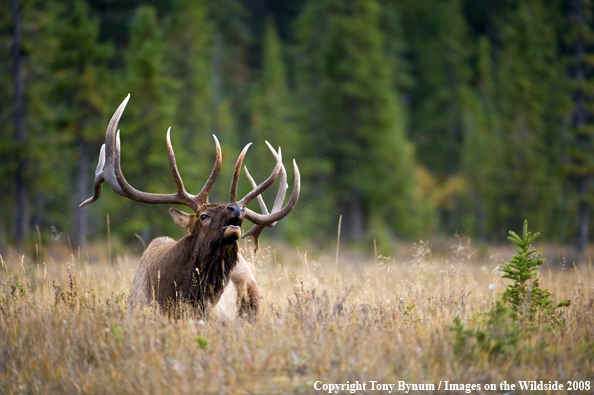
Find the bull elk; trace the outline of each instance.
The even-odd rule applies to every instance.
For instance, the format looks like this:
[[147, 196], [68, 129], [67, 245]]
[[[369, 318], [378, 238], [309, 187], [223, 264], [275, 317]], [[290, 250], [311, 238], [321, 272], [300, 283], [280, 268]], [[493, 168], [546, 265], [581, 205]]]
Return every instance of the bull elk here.
[[[182, 300], [186, 300], [203, 312], [211, 306], [215, 315], [225, 319], [234, 319], [238, 314], [257, 313], [259, 296], [258, 287], [245, 259], [239, 252], [238, 239], [252, 236], [257, 250], [258, 237], [264, 228], [273, 226], [290, 213], [298, 199], [300, 188], [300, 173], [295, 161], [293, 161], [295, 176], [293, 191], [287, 204], [283, 207], [287, 186], [287, 179], [280, 148], [277, 152], [266, 142], [276, 160], [275, 168], [269, 177], [258, 186], [245, 167], [246, 175], [254, 189], [237, 202], [237, 187], [243, 160], [251, 143], [245, 146], [238, 158], [234, 169], [228, 203], [208, 203], [209, 193], [219, 172], [222, 159], [221, 149], [217, 138], [213, 135], [216, 147], [216, 160], [210, 176], [198, 195], [191, 195], [186, 191], [178, 170], [168, 130], [166, 140], [170, 166], [177, 188], [177, 194], [153, 194], [137, 190], [128, 183], [121, 170], [120, 138], [117, 126], [129, 99], [128, 95], [111, 118], [106, 133], [106, 141], [101, 150], [95, 176], [93, 196], [82, 203], [80, 208], [95, 201], [100, 197], [104, 181], [118, 194], [138, 202], [157, 204], [174, 204], [188, 206], [196, 214], [189, 214], [172, 207], [169, 211], [176, 225], [189, 233], [176, 242], [168, 237], [160, 237], [152, 240], [141, 257], [138, 269], [135, 273], [130, 294], [130, 312], [143, 308], [154, 301], [166, 309]], [[273, 207], [269, 213], [260, 194], [273, 184], [280, 173], [280, 186]], [[253, 212], [246, 206], [256, 197], [264, 214]], [[241, 226], [245, 217], [255, 224], [247, 233], [241, 234]]]

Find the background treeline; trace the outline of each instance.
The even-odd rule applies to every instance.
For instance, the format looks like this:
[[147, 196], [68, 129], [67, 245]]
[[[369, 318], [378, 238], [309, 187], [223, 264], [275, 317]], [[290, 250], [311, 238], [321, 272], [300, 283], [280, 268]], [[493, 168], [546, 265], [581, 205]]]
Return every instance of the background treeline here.
[[[481, 241], [503, 240], [508, 230], [526, 219], [552, 241], [586, 246], [591, 197], [589, 182], [594, 171], [592, 151], [594, 38], [591, 0], [349, 0], [274, 1], [270, 0], [157, 0], [150, 1], [74, 0], [12, 0], [0, 2], [0, 212], [0, 245], [36, 237], [36, 224], [42, 232], [69, 235], [74, 246], [107, 234], [106, 216], [110, 214], [112, 236], [131, 241], [137, 232], [145, 241], [162, 234], [180, 235], [164, 207], [141, 205], [120, 197], [107, 188], [98, 202], [79, 210], [77, 205], [91, 195], [94, 170], [109, 118], [128, 92], [132, 97], [121, 122], [123, 172], [135, 188], [161, 194], [175, 191], [166, 156], [165, 134], [169, 125], [182, 178], [191, 194], [199, 191], [209, 174], [214, 157], [213, 132], [222, 143], [224, 164], [210, 201], [226, 201], [233, 163], [244, 144], [254, 141], [245, 161], [258, 182], [265, 178], [275, 164], [263, 141], [282, 146], [286, 165], [295, 157], [301, 169], [303, 187], [299, 204], [277, 230], [288, 240], [334, 240], [339, 215], [343, 215], [343, 237], [372, 246], [375, 238], [381, 250], [393, 240], [454, 233], [457, 229]], [[242, 175], [242, 191], [248, 192], [248, 183]]]

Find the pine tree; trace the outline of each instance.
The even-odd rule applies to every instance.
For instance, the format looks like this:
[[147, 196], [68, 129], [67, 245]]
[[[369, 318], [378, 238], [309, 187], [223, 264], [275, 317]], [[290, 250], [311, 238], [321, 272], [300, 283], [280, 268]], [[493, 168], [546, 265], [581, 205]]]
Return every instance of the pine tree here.
[[[262, 142], [266, 139], [275, 145], [281, 145], [286, 152], [282, 154], [288, 158], [293, 157], [297, 147], [297, 143], [294, 129], [293, 108], [287, 83], [287, 78], [281, 45], [276, 28], [272, 20], [268, 18], [265, 30], [262, 59], [262, 68], [259, 79], [254, 85], [251, 101], [250, 134], [256, 141]], [[267, 150], [263, 144], [257, 144], [263, 148], [258, 151], [264, 156]], [[265, 167], [262, 176], [267, 172]]]
[[[167, 51], [163, 26], [158, 23], [155, 8], [150, 6], [139, 6], [135, 14], [130, 29], [130, 42], [126, 58], [126, 68], [123, 87], [119, 95], [122, 100], [128, 92], [132, 96], [120, 124], [121, 133], [122, 171], [135, 188], [152, 193], [171, 193], [176, 188], [169, 168], [166, 149], [165, 138], [168, 127], [172, 127], [172, 141], [174, 148], [183, 145], [183, 139], [177, 139], [173, 122], [177, 101], [174, 93], [177, 87], [176, 82], [172, 77], [165, 61]], [[113, 224], [131, 233], [141, 231], [141, 236], [146, 240], [162, 232], [163, 227], [173, 230], [167, 215], [158, 215], [163, 212], [162, 208], [151, 205], [134, 203], [117, 195], [118, 207], [126, 206], [130, 216], [120, 224]]]
[[[11, 64], [8, 62], [0, 62], [0, 123], [6, 126], [3, 133], [0, 134], [0, 190], [5, 191], [4, 196], [0, 196], [0, 205], [7, 208], [13, 208], [12, 200], [14, 195], [13, 190], [13, 180], [12, 173], [13, 161], [10, 156], [13, 132], [12, 119], [12, 106], [13, 98], [12, 91]], [[6, 43], [13, 41], [12, 38], [13, 33], [11, 28], [13, 23], [11, 13], [10, 5], [7, 1], [0, 3], [0, 44], [0, 58], [6, 59], [10, 59], [11, 55], [11, 46]], [[0, 218], [0, 251], [5, 251], [3, 247], [11, 235], [7, 232], [12, 222], [11, 218]]]
[[405, 56], [410, 50], [409, 44], [405, 37], [403, 20], [402, 16], [401, 5], [396, 2], [389, 0], [380, 0], [379, 3], [381, 8], [380, 23], [380, 27], [385, 38], [384, 41], [386, 55], [391, 64], [391, 71], [394, 82], [394, 89], [407, 97], [415, 87], [415, 82], [411, 70], [411, 62]]
[[[60, 5], [34, 0], [17, 1], [22, 25], [20, 49], [22, 82], [22, 97], [21, 126], [26, 137], [25, 141], [18, 142], [13, 124], [13, 112], [14, 81], [11, 62], [2, 63], [2, 68], [7, 67], [0, 78], [0, 100], [3, 104], [0, 118], [7, 127], [5, 132], [0, 135], [0, 188], [6, 192], [0, 196], [0, 204], [10, 212], [20, 202], [26, 211], [22, 225], [27, 233], [32, 223], [42, 227], [51, 220], [57, 219], [53, 224], [62, 229], [67, 226], [67, 217], [47, 207], [45, 203], [48, 189], [52, 189], [54, 195], [61, 197], [63, 206], [59, 209], [64, 210], [67, 206], [64, 202], [62, 177], [64, 169], [51, 159], [59, 150], [51, 149], [61, 142], [56, 138], [55, 127], [51, 120], [53, 115], [49, 108], [51, 101], [49, 94], [53, 79], [50, 69], [50, 62], [56, 47], [53, 25], [57, 25], [56, 10]], [[0, 27], [4, 37], [11, 37], [5, 43], [12, 42], [14, 23], [10, 6], [6, 4], [5, 12], [1, 12]], [[20, 176], [30, 199], [17, 198], [14, 180], [18, 163], [27, 163]], [[3, 229], [0, 233], [1, 239], [16, 229], [11, 216], [7, 215], [0, 224]], [[13, 53], [14, 45], [2, 45], [6, 59], [10, 59]]]
[[498, 186], [504, 184], [505, 180], [499, 175], [499, 170], [502, 165], [502, 133], [497, 111], [496, 103], [491, 45], [487, 37], [483, 35], [478, 42], [477, 67], [477, 78], [476, 87], [465, 91], [463, 116], [464, 124], [464, 139], [461, 151], [461, 172], [465, 181], [465, 187], [462, 196], [462, 205], [468, 209], [463, 213], [462, 229], [472, 235], [476, 235], [480, 240], [486, 240], [497, 222], [493, 216], [501, 199], [500, 190]]
[[502, 196], [496, 215], [500, 222], [493, 227], [501, 229], [519, 215], [528, 218], [537, 226], [552, 235], [558, 234], [551, 216], [560, 205], [560, 179], [555, 176], [559, 171], [556, 152], [557, 147], [562, 147], [564, 138], [562, 121], [568, 106], [557, 98], [567, 98], [567, 87], [557, 81], [562, 72], [553, 15], [548, 5], [538, 0], [519, 3], [508, 12], [501, 30], [502, 51], [499, 55], [496, 80], [498, 87], [498, 104], [502, 125], [504, 150], [502, 165], [498, 170], [505, 181], [500, 185]]
[[463, 139], [463, 123], [464, 91], [468, 87], [470, 75], [468, 67], [470, 43], [467, 36], [467, 27], [462, 11], [462, 1], [458, 0], [439, 2], [428, 0], [406, 0], [400, 6], [405, 36], [408, 41], [408, 55], [411, 60], [415, 84], [410, 96], [411, 108], [410, 133], [412, 141], [416, 144], [418, 159], [441, 181], [458, 172], [461, 143]]
[[592, 109], [592, 103], [594, 99], [594, 86], [592, 85], [594, 65], [591, 54], [594, 49], [594, 35], [592, 13], [592, 3], [588, 0], [572, 0], [570, 4], [569, 20], [570, 26], [568, 39], [571, 50], [569, 61], [573, 82], [573, 117], [572, 140], [568, 147], [568, 154], [570, 161], [565, 172], [577, 187], [577, 253], [583, 258], [588, 240], [591, 201], [589, 197], [591, 189], [591, 180], [594, 175], [594, 162], [592, 158], [594, 127], [594, 113]]
[[172, 127], [172, 139], [175, 143], [175, 152], [182, 176], [189, 190], [195, 193], [200, 189], [210, 173], [215, 153], [212, 135], [213, 131], [213, 104], [212, 100], [211, 69], [213, 26], [207, 15], [206, 1], [177, 0], [171, 15], [167, 35], [168, 67], [177, 82], [173, 94], [178, 104], [175, 109], [175, 116]]
[[[287, 83], [286, 67], [283, 59], [282, 46], [273, 19], [267, 19], [263, 40], [262, 66], [258, 80], [253, 85], [250, 101], [251, 106], [249, 135], [254, 143], [250, 149], [250, 173], [258, 180], [265, 180], [274, 164], [274, 160], [264, 142], [268, 141], [275, 147], [281, 146], [284, 163], [290, 163], [291, 159], [298, 157], [299, 147], [299, 141], [296, 132], [294, 103], [291, 99], [291, 95]], [[274, 196], [275, 190], [268, 195]]]
[[78, 208], [78, 204], [86, 199], [92, 189], [91, 177], [92, 173], [90, 162], [97, 159], [91, 155], [89, 144], [101, 141], [100, 124], [101, 117], [106, 109], [105, 97], [106, 89], [111, 85], [106, 70], [106, 64], [112, 52], [111, 45], [98, 42], [99, 30], [99, 19], [90, 15], [89, 9], [86, 3], [80, 0], [75, 0], [56, 13], [62, 22], [55, 25], [52, 34], [55, 38], [57, 47], [50, 61], [50, 70], [54, 79], [50, 93], [52, 100], [51, 108], [55, 116], [57, 128], [63, 136], [62, 141], [67, 146], [76, 146], [76, 154], [71, 157], [76, 166], [73, 185], [68, 187], [74, 190], [72, 205], [74, 209], [74, 225], [72, 229], [72, 240], [75, 246], [84, 247], [88, 229], [88, 208]]
[[460, 220], [463, 216], [459, 196], [463, 188], [463, 181], [460, 175], [461, 153], [464, 136], [464, 114], [471, 75], [469, 66], [472, 44], [469, 38], [467, 25], [463, 12], [461, 0], [437, 2], [430, 0], [407, 0], [398, 4], [407, 45], [405, 53], [410, 64], [413, 83], [406, 96], [409, 111], [408, 130], [411, 141], [415, 144], [418, 161], [423, 165], [422, 179], [431, 191], [429, 197], [438, 212], [442, 229], [449, 233], [461, 228]]
[[25, 143], [24, 104], [24, 86], [22, 60], [22, 22], [19, 0], [12, 0], [11, 5], [13, 20], [13, 82], [14, 84], [13, 119], [15, 138], [18, 145], [18, 154], [16, 166], [14, 183], [15, 187], [15, 236], [17, 242], [22, 242], [26, 237], [28, 233], [28, 206], [29, 202], [28, 193], [28, 184], [24, 178], [24, 174], [26, 170], [26, 161], [23, 154]]
[[[211, 69], [212, 133], [216, 134], [220, 141], [223, 152], [223, 164], [219, 177], [220, 181], [216, 183], [211, 193], [213, 200], [223, 200], [228, 198], [228, 188], [236, 158], [243, 146], [248, 143], [249, 113], [249, 102], [251, 75], [249, 59], [249, 51], [254, 37], [251, 32], [248, 20], [250, 13], [241, 0], [207, 0], [209, 18], [213, 24], [212, 54]], [[238, 193], [245, 189], [245, 184], [240, 183]]]
[[522, 237], [518, 236], [515, 232], [509, 231], [508, 240], [512, 242], [518, 246], [517, 254], [513, 256], [511, 260], [501, 266], [502, 278], [510, 279], [514, 282], [507, 286], [502, 299], [507, 302], [513, 310], [525, 319], [533, 320], [539, 316], [543, 319], [551, 319], [557, 308], [570, 305], [570, 300], [564, 300], [555, 305], [550, 297], [552, 293], [547, 289], [540, 288], [538, 274], [540, 265], [544, 265], [545, 261], [537, 251], [531, 247], [532, 242], [539, 237], [540, 233], [533, 234], [528, 231], [528, 221], [524, 221]]
[[360, 240], [369, 229], [377, 232], [376, 237], [387, 235], [387, 226], [401, 233], [414, 230], [414, 202], [413, 195], [415, 182], [412, 149], [405, 136], [403, 109], [393, 89], [394, 84], [390, 66], [385, 53], [384, 38], [380, 29], [380, 10], [376, 1], [360, 1], [346, 2], [327, 0], [308, 3], [300, 18], [298, 31], [301, 84], [305, 85], [302, 100], [308, 104], [308, 122], [302, 132], [313, 163], [309, 164], [307, 179], [314, 183], [313, 187], [330, 196], [316, 200], [316, 212], [345, 214], [342, 222], [344, 234], [354, 240]]

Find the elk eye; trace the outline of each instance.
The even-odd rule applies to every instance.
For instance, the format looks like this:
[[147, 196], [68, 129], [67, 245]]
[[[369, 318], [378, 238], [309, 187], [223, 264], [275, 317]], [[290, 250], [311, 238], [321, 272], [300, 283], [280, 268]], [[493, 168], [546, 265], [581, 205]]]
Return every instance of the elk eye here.
[[209, 217], [208, 215], [204, 214], [203, 213], [200, 217], [201, 220], [204, 221], [208, 219]]

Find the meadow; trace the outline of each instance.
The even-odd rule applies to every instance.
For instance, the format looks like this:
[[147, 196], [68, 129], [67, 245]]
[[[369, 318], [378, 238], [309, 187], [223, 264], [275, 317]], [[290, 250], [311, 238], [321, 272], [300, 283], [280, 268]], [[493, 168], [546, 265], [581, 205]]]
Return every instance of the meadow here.
[[[127, 308], [127, 297], [139, 256], [122, 254], [107, 260], [107, 246], [94, 246], [93, 254], [82, 256], [63, 246], [44, 246], [32, 257], [12, 253], [2, 257], [0, 275], [0, 392], [8, 394], [311, 394], [324, 384], [366, 382], [367, 387], [355, 393], [389, 393], [378, 384], [395, 384], [392, 393], [406, 393], [398, 390], [398, 383], [435, 385], [435, 391], [415, 391], [419, 393], [511, 393], [500, 389], [500, 382], [516, 383], [527, 380], [568, 382], [594, 380], [594, 290], [592, 264], [578, 266], [565, 262], [548, 262], [540, 271], [540, 286], [551, 290], [554, 300], [569, 299], [572, 305], [563, 308], [561, 324], [544, 329], [533, 325], [507, 326], [496, 337], [517, 339], [503, 349], [477, 347], [478, 339], [461, 336], [469, 328], [486, 328], [482, 313], [491, 309], [509, 281], [501, 279], [497, 266], [510, 258], [515, 250], [507, 247], [491, 248], [487, 254], [474, 251], [469, 242], [459, 238], [445, 253], [434, 253], [427, 242], [401, 247], [397, 258], [366, 256], [345, 251], [312, 254], [300, 249], [267, 247], [254, 254], [249, 243], [241, 246], [251, 265], [263, 295], [261, 312], [255, 321], [244, 317], [232, 325], [202, 319], [181, 308], [175, 318], [154, 310], [130, 317]], [[479, 390], [444, 391], [444, 381], [454, 384], [479, 384]], [[454, 318], [459, 317], [465, 329], [454, 330]], [[486, 390], [484, 384], [497, 384], [497, 391]], [[561, 393], [592, 393], [586, 389]]]

